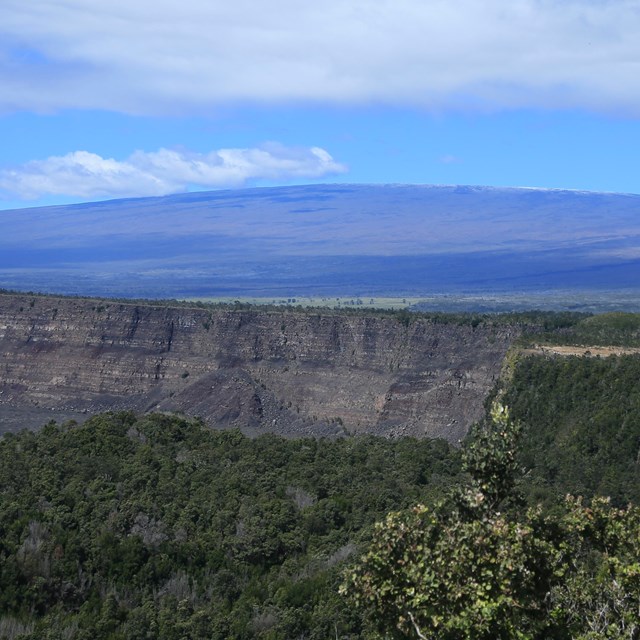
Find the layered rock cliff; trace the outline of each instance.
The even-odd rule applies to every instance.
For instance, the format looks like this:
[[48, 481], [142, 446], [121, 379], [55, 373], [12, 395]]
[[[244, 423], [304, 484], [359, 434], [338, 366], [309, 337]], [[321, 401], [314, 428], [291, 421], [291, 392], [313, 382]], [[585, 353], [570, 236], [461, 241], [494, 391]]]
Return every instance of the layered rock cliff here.
[[247, 433], [273, 432], [288, 435], [336, 435], [358, 431], [386, 435], [441, 436], [456, 442], [483, 413], [483, 401], [494, 384], [507, 349], [519, 332], [517, 327], [495, 324], [464, 325], [417, 318], [403, 324], [396, 316], [310, 312], [187, 308], [29, 295], [0, 294], [0, 424], [4, 430], [25, 426], [34, 428], [50, 418], [58, 420], [109, 409], [178, 411], [203, 417], [212, 427], [238, 427]]

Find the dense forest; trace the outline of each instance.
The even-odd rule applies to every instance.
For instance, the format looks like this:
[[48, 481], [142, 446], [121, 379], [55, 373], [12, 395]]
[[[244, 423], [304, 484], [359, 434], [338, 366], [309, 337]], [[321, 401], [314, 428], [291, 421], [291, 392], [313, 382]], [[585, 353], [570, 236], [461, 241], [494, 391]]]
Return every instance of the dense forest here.
[[521, 317], [528, 320], [535, 332], [525, 337], [525, 341], [535, 340], [554, 344], [577, 345], [611, 345], [627, 347], [640, 347], [640, 314], [620, 312], [614, 312], [595, 315], [568, 312], [560, 313], [538, 313], [534, 312], [529, 314], [513, 314], [517, 318]]
[[640, 511], [638, 507], [615, 508], [607, 498], [595, 497], [589, 501], [569, 496], [546, 509], [541, 504], [527, 504], [517, 482], [522, 479], [518, 459], [519, 438], [523, 427], [512, 419], [507, 408], [496, 402], [492, 406], [490, 419], [476, 427], [463, 452], [463, 469], [468, 476], [442, 499], [388, 515], [384, 522], [378, 523], [366, 554], [349, 571], [340, 591], [378, 625], [382, 637], [452, 640], [564, 640], [637, 639], [640, 635]]
[[510, 408], [513, 416], [525, 426], [519, 448], [519, 460], [522, 468], [527, 470], [528, 487], [539, 501], [551, 492], [556, 495], [567, 492], [586, 496], [599, 495], [610, 496], [616, 506], [623, 506], [629, 502], [640, 503], [640, 356], [623, 355], [598, 358], [571, 356], [551, 359], [529, 356], [518, 363], [504, 401]]
[[387, 440], [370, 437], [338, 440], [286, 440], [267, 435], [251, 440], [234, 431], [211, 431], [201, 423], [159, 414], [141, 417], [126, 413], [98, 415], [81, 426], [50, 424], [39, 432], [5, 436], [0, 443], [0, 637], [59, 638], [316, 638], [362, 636], [364, 623], [337, 594], [342, 562], [353, 555], [367, 528], [389, 511], [438, 494], [460, 474], [460, 455], [443, 441]]
[[[6, 434], [0, 441], [0, 638], [11, 640], [237, 639], [435, 637], [442, 640], [507, 638], [558, 639], [638, 638], [640, 597], [640, 513], [628, 503], [640, 504], [640, 356], [546, 357], [516, 353], [509, 376], [497, 387], [485, 421], [475, 427], [461, 449], [442, 441], [364, 437], [287, 440], [266, 434], [252, 440], [235, 431], [214, 431], [200, 421], [168, 414], [101, 413], [81, 425], [50, 423], [37, 433]], [[619, 313], [607, 318], [564, 315], [530, 317], [536, 332], [521, 341], [636, 345], [640, 334], [637, 318]]]

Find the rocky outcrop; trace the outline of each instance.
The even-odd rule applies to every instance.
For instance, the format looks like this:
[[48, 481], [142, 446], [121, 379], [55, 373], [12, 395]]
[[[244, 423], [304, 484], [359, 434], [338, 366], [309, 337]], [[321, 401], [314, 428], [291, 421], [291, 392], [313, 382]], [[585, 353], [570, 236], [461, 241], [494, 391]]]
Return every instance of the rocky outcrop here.
[[21, 426], [36, 427], [47, 416], [58, 420], [110, 409], [177, 411], [200, 416], [213, 427], [238, 427], [250, 434], [273, 432], [289, 436], [310, 435], [330, 436], [359, 431], [384, 435], [441, 436], [456, 442], [483, 413], [483, 401], [495, 383], [504, 355], [520, 329], [500, 323], [463, 324], [445, 323], [418, 317], [406, 323], [393, 316], [367, 314], [190, 308], [14, 294], [0, 295], [0, 422], [5, 430]]

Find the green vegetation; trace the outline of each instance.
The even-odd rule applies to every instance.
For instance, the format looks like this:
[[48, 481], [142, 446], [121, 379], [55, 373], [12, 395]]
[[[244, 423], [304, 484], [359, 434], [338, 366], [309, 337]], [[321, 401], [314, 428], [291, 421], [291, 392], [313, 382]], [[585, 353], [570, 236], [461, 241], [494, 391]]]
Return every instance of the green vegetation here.
[[629, 347], [640, 347], [640, 314], [616, 312], [596, 315], [575, 314], [571, 313], [555, 314], [544, 314], [544, 319], [541, 331], [529, 336], [529, 341], [559, 345], [593, 346], [597, 345]]
[[477, 430], [466, 451], [464, 468], [470, 476], [465, 486], [454, 488], [445, 499], [389, 515], [377, 528], [367, 553], [347, 576], [341, 590], [376, 623], [384, 637], [450, 640], [556, 640], [636, 639], [640, 633], [640, 508], [614, 509], [604, 499], [595, 499], [589, 508], [572, 498], [554, 512], [545, 512], [539, 507], [524, 508], [516, 489], [518, 425], [510, 421], [505, 410], [496, 405], [490, 422]]
[[551, 494], [552, 499], [567, 492], [588, 496], [597, 495], [611, 496], [613, 503], [622, 506], [630, 501], [640, 505], [640, 356], [611, 356], [606, 358], [580, 357], [575, 356], [552, 358], [530, 356], [520, 360], [516, 365], [504, 401], [510, 406], [513, 417], [525, 425], [519, 456], [520, 467], [528, 470], [529, 489], [536, 500], [543, 500]]
[[82, 426], [49, 424], [37, 434], [25, 432], [0, 439], [0, 637], [39, 639], [79, 639], [284, 638], [366, 637], [364, 617], [354, 613], [337, 593], [342, 563], [355, 552], [356, 544], [369, 534], [371, 525], [388, 511], [439, 495], [459, 474], [460, 454], [442, 441], [388, 440], [366, 437], [333, 441], [307, 439], [292, 441], [267, 435], [251, 440], [234, 431], [215, 432], [197, 422], [160, 414], [142, 417], [124, 413], [95, 416]]
[[[490, 419], [477, 426], [461, 452], [440, 441], [363, 437], [338, 440], [285, 440], [268, 434], [252, 440], [235, 431], [211, 431], [198, 421], [164, 415], [102, 414], [82, 425], [50, 423], [38, 433], [7, 434], [0, 443], [0, 638], [44, 639], [319, 638], [390, 638], [581, 640], [637, 638], [640, 595], [640, 509], [614, 507], [607, 500], [557, 499], [574, 480], [533, 464], [523, 473], [523, 463], [545, 456], [543, 443], [529, 459], [526, 448], [538, 438], [549, 445], [548, 434], [513, 420], [497, 405]], [[517, 363], [510, 393], [518, 412], [536, 405], [534, 363], [546, 373], [563, 364], [567, 389], [606, 374], [605, 370], [590, 371], [587, 367], [609, 365], [626, 385], [636, 372], [634, 359], [621, 359], [629, 368], [624, 377], [616, 360], [535, 358]], [[626, 464], [609, 456], [607, 469], [610, 486], [633, 487]], [[600, 464], [593, 451], [586, 450], [581, 467]], [[587, 496], [603, 489], [583, 484]], [[567, 447], [562, 438], [545, 451]]]
[[[158, 414], [109, 413], [93, 417], [83, 425], [50, 423], [37, 433], [6, 434], [0, 441], [0, 640], [111, 640], [396, 638], [432, 638], [440, 640], [638, 640], [640, 636], [640, 508], [640, 472], [640, 356], [585, 357], [524, 355], [516, 348], [508, 355], [509, 374], [495, 394], [510, 412], [495, 405], [491, 417], [475, 427], [461, 451], [441, 441], [356, 437], [337, 440], [285, 440], [268, 434], [251, 440], [236, 431], [212, 431], [199, 421]], [[517, 325], [530, 331], [520, 343], [640, 346], [640, 317], [628, 314], [601, 315], [529, 313], [494, 316], [479, 314], [415, 314], [404, 311], [386, 312], [407, 328], [420, 316], [439, 323]]]
[[187, 298], [186, 301], [192, 303], [197, 302], [220, 305], [231, 305], [236, 304], [257, 306], [327, 308], [332, 309], [349, 308], [370, 309], [405, 309], [420, 302], [422, 298], [410, 297], [366, 296], [319, 296], [306, 295], [302, 296], [274, 297], [237, 296], [197, 297]]
[[[494, 411], [492, 419], [477, 427], [465, 445], [463, 470], [469, 475], [463, 486], [453, 487], [445, 498], [391, 514], [379, 524], [366, 554], [346, 575], [343, 591], [377, 626], [383, 637], [492, 640], [497, 639], [635, 640], [640, 636], [640, 508], [629, 503], [640, 504], [640, 356], [601, 357], [515, 357], [510, 364], [511, 372], [498, 395], [511, 409], [511, 420], [504, 411]], [[591, 318], [557, 318], [558, 324], [547, 328], [549, 337], [563, 336], [565, 344], [635, 346], [639, 328], [638, 318], [623, 313]], [[565, 497], [567, 493], [579, 494], [586, 497]]]

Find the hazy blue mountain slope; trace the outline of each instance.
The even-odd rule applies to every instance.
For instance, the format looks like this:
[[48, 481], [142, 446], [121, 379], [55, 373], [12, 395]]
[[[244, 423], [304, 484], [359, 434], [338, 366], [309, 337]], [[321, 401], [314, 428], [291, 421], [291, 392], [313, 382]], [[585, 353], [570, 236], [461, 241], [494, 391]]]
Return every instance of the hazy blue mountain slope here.
[[395, 185], [318, 185], [195, 193], [0, 212], [0, 286], [74, 293], [132, 296], [332, 294], [354, 295], [427, 293], [441, 291], [519, 290], [523, 289], [635, 287], [640, 275], [640, 196], [551, 190]]

